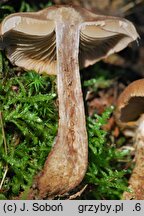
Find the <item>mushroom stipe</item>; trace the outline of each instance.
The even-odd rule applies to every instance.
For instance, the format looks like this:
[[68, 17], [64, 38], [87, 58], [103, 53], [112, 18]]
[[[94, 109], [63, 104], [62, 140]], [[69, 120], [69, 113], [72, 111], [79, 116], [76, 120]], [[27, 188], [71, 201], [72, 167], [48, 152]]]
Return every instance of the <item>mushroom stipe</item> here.
[[[118, 99], [116, 112], [115, 113], [118, 124], [124, 128], [122, 129], [129, 128], [129, 130], [134, 131], [133, 136], [135, 152], [135, 166], [130, 177], [129, 182], [129, 189], [131, 189], [131, 192], [124, 192], [123, 197], [123, 199], [131, 200], [132, 199], [140, 200], [144, 200], [144, 79], [140, 79], [133, 82], [125, 88], [125, 89], [121, 94]], [[130, 122], [134, 122], [131, 125]]]
[[115, 52], [122, 50], [131, 42], [138, 39], [138, 35], [132, 23], [125, 19], [116, 17], [99, 15], [93, 13], [83, 8], [72, 6], [57, 6], [52, 6], [38, 12], [15, 13], [5, 18], [1, 24], [0, 31], [0, 48], [5, 50], [7, 56], [12, 63], [27, 70], [32, 69], [41, 74], [57, 74], [57, 84], [59, 104], [59, 122], [58, 133], [53, 147], [46, 161], [43, 169], [37, 180], [38, 196], [41, 198], [64, 194], [77, 186], [82, 180], [87, 170], [88, 156], [88, 140], [87, 135], [83, 100], [80, 79], [79, 69], [91, 65]]

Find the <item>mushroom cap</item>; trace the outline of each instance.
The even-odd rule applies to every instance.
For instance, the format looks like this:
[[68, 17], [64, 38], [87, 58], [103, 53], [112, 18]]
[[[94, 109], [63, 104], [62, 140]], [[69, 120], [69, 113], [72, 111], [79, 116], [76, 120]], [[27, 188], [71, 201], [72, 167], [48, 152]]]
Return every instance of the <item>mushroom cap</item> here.
[[120, 123], [127, 123], [133, 121], [137, 121], [142, 114], [144, 114], [144, 79], [140, 79], [133, 82], [125, 88], [125, 89], [120, 95], [118, 99], [116, 113], [116, 117]]
[[[95, 14], [83, 8], [75, 6], [62, 6], [58, 5], [56, 6], [52, 6], [38, 12], [33, 12], [17, 13], [7, 16], [2, 22], [0, 26], [0, 49], [5, 49], [7, 56], [13, 64], [24, 68], [28, 70], [34, 70], [40, 73], [46, 72], [48, 74], [57, 74], [57, 68], [56, 45], [57, 41], [56, 36], [56, 23], [63, 17], [64, 25], [71, 25], [73, 20], [77, 20], [77, 24], [80, 31], [79, 52], [79, 58], [80, 68], [83, 68], [93, 64], [101, 59], [106, 57], [115, 52], [117, 52], [123, 49], [131, 42], [139, 37], [137, 33], [135, 28], [132, 23], [125, 19], [116, 17], [108, 16], [104, 16]], [[71, 20], [67, 19], [67, 13], [71, 15]]]

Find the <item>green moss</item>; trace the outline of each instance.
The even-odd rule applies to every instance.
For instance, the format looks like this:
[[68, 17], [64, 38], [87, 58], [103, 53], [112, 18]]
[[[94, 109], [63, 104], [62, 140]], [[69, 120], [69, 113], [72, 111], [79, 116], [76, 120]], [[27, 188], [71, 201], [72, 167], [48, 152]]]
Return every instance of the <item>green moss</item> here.
[[129, 152], [119, 151], [117, 150], [116, 146], [112, 145], [110, 138], [111, 134], [103, 130], [102, 126], [106, 124], [108, 119], [112, 112], [113, 107], [111, 107], [106, 109], [104, 113], [101, 116], [95, 115], [92, 117], [88, 117], [87, 121], [87, 125], [89, 141], [89, 164], [85, 179], [85, 183], [88, 184], [89, 191], [86, 195], [86, 199], [120, 199], [122, 192], [127, 189], [126, 184], [127, 186], [127, 181], [125, 177], [124, 177], [127, 172], [126, 170], [121, 170], [122, 163], [120, 167], [120, 159], [124, 158], [124, 156]]
[[[1, 118], [0, 145], [0, 179], [2, 179], [7, 168], [7, 173], [2, 188], [4, 193], [7, 197], [11, 197], [15, 195], [18, 195], [21, 190], [25, 190], [27, 186], [32, 184], [33, 177], [42, 167], [47, 156], [57, 131], [57, 127], [58, 115], [57, 109], [55, 105], [56, 94], [53, 89], [54, 81], [53, 77], [43, 77], [33, 72], [23, 74], [5, 79], [0, 79], [0, 104]], [[3, 128], [4, 134], [2, 131]]]

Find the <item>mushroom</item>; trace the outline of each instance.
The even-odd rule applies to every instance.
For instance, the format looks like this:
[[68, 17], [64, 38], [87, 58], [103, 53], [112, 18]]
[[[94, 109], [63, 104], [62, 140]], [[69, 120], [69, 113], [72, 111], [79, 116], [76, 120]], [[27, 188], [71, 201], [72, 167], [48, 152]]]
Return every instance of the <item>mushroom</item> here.
[[2, 23], [0, 33], [1, 37], [0, 46], [6, 50], [6, 55], [12, 63], [27, 70], [32, 69], [41, 74], [57, 74], [57, 86], [59, 105], [59, 122], [58, 133], [52, 149], [48, 156], [43, 169], [37, 180], [37, 185], [40, 197], [63, 194], [76, 187], [82, 180], [85, 174], [87, 168], [88, 154], [88, 141], [86, 127], [83, 99], [80, 80], [79, 67], [83, 68], [93, 64], [101, 59], [106, 57], [125, 48], [129, 43], [137, 39], [138, 35], [133, 24], [126, 19], [108, 16], [98, 15], [80, 7], [72, 6], [64, 6], [56, 5], [37, 12], [15, 13], [5, 18]]
[[117, 120], [120, 125], [123, 125], [123, 129], [127, 127], [135, 132], [133, 137], [134, 141], [135, 153], [135, 166], [129, 181], [129, 187], [131, 190], [131, 192], [124, 192], [123, 197], [123, 199], [140, 199], [144, 200], [144, 79], [140, 79], [131, 83], [121, 94], [119, 98], [117, 103], [117, 107], [115, 115]]

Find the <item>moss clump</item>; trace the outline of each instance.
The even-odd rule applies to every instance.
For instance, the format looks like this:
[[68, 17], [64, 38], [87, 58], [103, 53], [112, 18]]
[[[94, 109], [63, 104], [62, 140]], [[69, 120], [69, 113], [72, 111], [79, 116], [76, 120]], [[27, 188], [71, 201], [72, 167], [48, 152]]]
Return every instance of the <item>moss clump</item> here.
[[127, 172], [126, 170], [121, 170], [122, 165], [120, 162], [128, 152], [122, 151], [118, 151], [117, 146], [112, 145], [110, 138], [111, 134], [103, 130], [102, 128], [106, 123], [112, 112], [113, 108], [111, 107], [106, 109], [104, 113], [100, 116], [96, 115], [96, 114], [92, 117], [88, 117], [87, 122], [87, 126], [89, 141], [89, 163], [88, 170], [86, 174], [85, 181], [88, 185], [88, 192], [85, 198], [85, 193], [83, 198], [90, 199], [120, 199], [122, 192], [127, 189], [126, 184], [127, 186], [127, 181], [125, 177], [124, 177]]
[[[56, 94], [54, 92], [54, 79], [51, 77], [42, 77], [37, 74], [33, 72], [29, 72], [20, 75], [5, 79], [0, 80], [0, 142], [0, 179], [4, 179], [2, 190], [6, 197], [11, 197], [19, 194], [20, 191], [23, 190], [32, 185], [33, 177], [42, 167], [47, 156], [57, 131], [58, 112], [55, 103]], [[6, 171], [5, 179], [4, 177]]]

